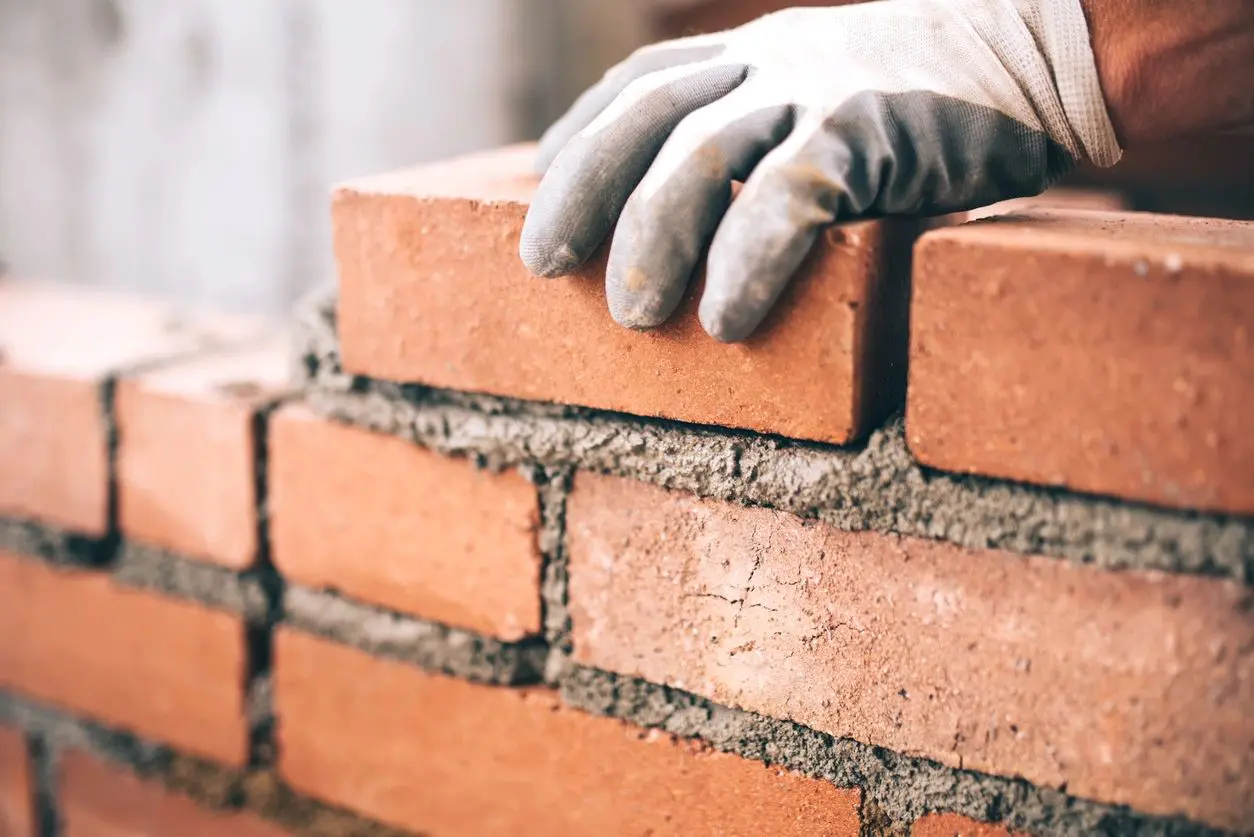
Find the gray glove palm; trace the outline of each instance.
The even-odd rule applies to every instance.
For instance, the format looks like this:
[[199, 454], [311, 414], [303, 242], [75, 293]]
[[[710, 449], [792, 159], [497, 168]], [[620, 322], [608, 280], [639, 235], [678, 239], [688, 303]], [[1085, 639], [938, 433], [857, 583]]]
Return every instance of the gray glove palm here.
[[[761, 322], [824, 226], [854, 218], [944, 213], [1040, 192], [1082, 159], [1109, 166], [1120, 154], [1099, 86], [1079, 0], [883, 0], [849, 7], [789, 9], [727, 32], [666, 42], [639, 51], [609, 72], [541, 140], [538, 165], [545, 172], [524, 226], [519, 252], [528, 269], [541, 276], [566, 276], [594, 252], [617, 222], [607, 267], [607, 299], [614, 320], [633, 329], [657, 326], [673, 312], [708, 245], [708, 273], [699, 316], [706, 331], [722, 341], [742, 340]], [[746, 183], [737, 200], [731, 201], [733, 180]]]

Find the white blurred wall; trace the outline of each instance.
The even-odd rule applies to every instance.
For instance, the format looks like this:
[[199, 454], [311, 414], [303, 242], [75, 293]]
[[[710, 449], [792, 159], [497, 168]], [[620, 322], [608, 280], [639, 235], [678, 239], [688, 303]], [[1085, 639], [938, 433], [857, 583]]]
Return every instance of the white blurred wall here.
[[280, 315], [303, 290], [332, 276], [326, 194], [336, 180], [534, 136], [586, 82], [644, 38], [638, 3], [595, 0], [0, 0], [0, 258], [13, 274], [142, 291]]

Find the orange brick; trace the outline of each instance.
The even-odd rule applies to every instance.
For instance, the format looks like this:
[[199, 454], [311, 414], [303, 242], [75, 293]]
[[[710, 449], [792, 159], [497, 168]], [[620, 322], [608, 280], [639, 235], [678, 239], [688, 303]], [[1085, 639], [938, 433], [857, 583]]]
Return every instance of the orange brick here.
[[340, 273], [339, 327], [344, 365], [348, 371], [385, 379], [751, 429], [831, 442], [845, 442], [865, 432], [900, 401], [909, 247], [906, 224], [862, 223], [835, 228], [825, 235], [760, 332], [743, 345], [724, 345], [708, 337], [697, 322], [695, 293], [665, 327], [641, 334], [614, 324], [603, 297], [604, 254], [572, 278], [543, 280], [529, 276], [518, 256], [518, 239], [534, 183], [529, 145], [352, 182], [336, 190], [333, 203], [335, 246]]
[[997, 218], [929, 234], [917, 246], [906, 437], [917, 458], [933, 467], [1053, 485], [1165, 505], [1254, 514], [1254, 440], [1243, 420], [1254, 408], [1254, 223], [1117, 213], [1036, 212]]
[[992, 774], [1020, 777], [1086, 797], [1168, 815], [1178, 813], [1226, 827], [1254, 827], [1254, 727], [1248, 715], [1254, 692], [1254, 594], [1239, 583], [1202, 577], [1102, 570], [1055, 559], [965, 549], [946, 543], [867, 532], [847, 532], [771, 510], [708, 501], [629, 480], [579, 473], [567, 507], [571, 615], [576, 662], [686, 689], [714, 700], [797, 722], [826, 732]]
[[189, 799], [169, 792], [156, 784], [142, 781], [78, 751], [64, 753], [61, 761], [59, 797], [65, 837], [222, 837], [285, 837], [289, 834], [249, 813], [212, 811], [204, 809]]
[[105, 425], [99, 393], [99, 384], [113, 371], [196, 350], [208, 344], [241, 338], [254, 332], [255, 324], [210, 317], [179, 319], [169, 306], [86, 289], [0, 280], [0, 463], [0, 515], [33, 519], [91, 535], [104, 535], [108, 526], [108, 469]]
[[238, 618], [148, 593], [116, 587], [105, 574], [59, 570], [0, 551], [0, 688], [9, 688], [232, 766], [245, 763], [248, 733], [244, 713], [244, 627]]
[[300, 405], [279, 410], [272, 419], [270, 448], [271, 532], [275, 564], [293, 582], [317, 588], [332, 588], [359, 600], [512, 641], [540, 631], [540, 557], [536, 538], [539, 516], [536, 488], [516, 471], [493, 474], [477, 470], [463, 460], [446, 458], [399, 439], [338, 424], [317, 417]]
[[503, 835], [733, 835], [857, 835], [859, 792], [704, 748], [692, 742], [564, 708], [550, 691], [488, 687], [432, 674], [288, 630], [279, 631], [276, 650], [276, 700], [281, 723], [280, 771], [295, 788], [386, 822], [439, 837], [486, 834]]
[[287, 379], [287, 350], [281, 338], [262, 346], [202, 356], [119, 382], [117, 390], [119, 526], [124, 536], [191, 556], [242, 569], [252, 564], [257, 552], [257, 534], [253, 422], [257, 407], [283, 392]]
[[1028, 837], [1018, 832], [1012, 832], [1000, 825], [978, 822], [957, 814], [946, 813], [928, 815], [918, 819], [911, 828], [911, 837]]
[[15, 729], [0, 727], [0, 837], [36, 837], [33, 813], [33, 798], [31, 778], [29, 773], [26, 746], [23, 735]]

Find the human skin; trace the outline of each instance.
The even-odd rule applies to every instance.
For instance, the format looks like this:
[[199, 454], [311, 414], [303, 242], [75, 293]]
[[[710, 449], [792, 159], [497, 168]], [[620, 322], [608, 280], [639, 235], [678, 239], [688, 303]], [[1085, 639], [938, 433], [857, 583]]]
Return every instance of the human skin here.
[[1254, 131], [1254, 5], [1249, 0], [1081, 0], [1089, 25], [1098, 74], [1117, 135], [1125, 149], [1177, 139], [1230, 131]]

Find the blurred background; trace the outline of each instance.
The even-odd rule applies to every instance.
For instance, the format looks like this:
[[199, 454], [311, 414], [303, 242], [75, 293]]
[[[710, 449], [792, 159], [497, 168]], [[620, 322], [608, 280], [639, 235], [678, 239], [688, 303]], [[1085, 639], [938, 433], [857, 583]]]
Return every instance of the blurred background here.
[[[679, 33], [720, 29], [797, 2], [772, 0], [110, 0], [0, 0], [0, 260], [12, 274], [136, 291], [280, 316], [305, 289], [332, 276], [327, 195], [338, 180], [537, 136], [587, 84], [641, 43]], [[1150, 154], [1127, 164], [1112, 178], [1137, 196], [1137, 208], [1249, 217], [1254, 181], [1254, 155], [1248, 140]]]

